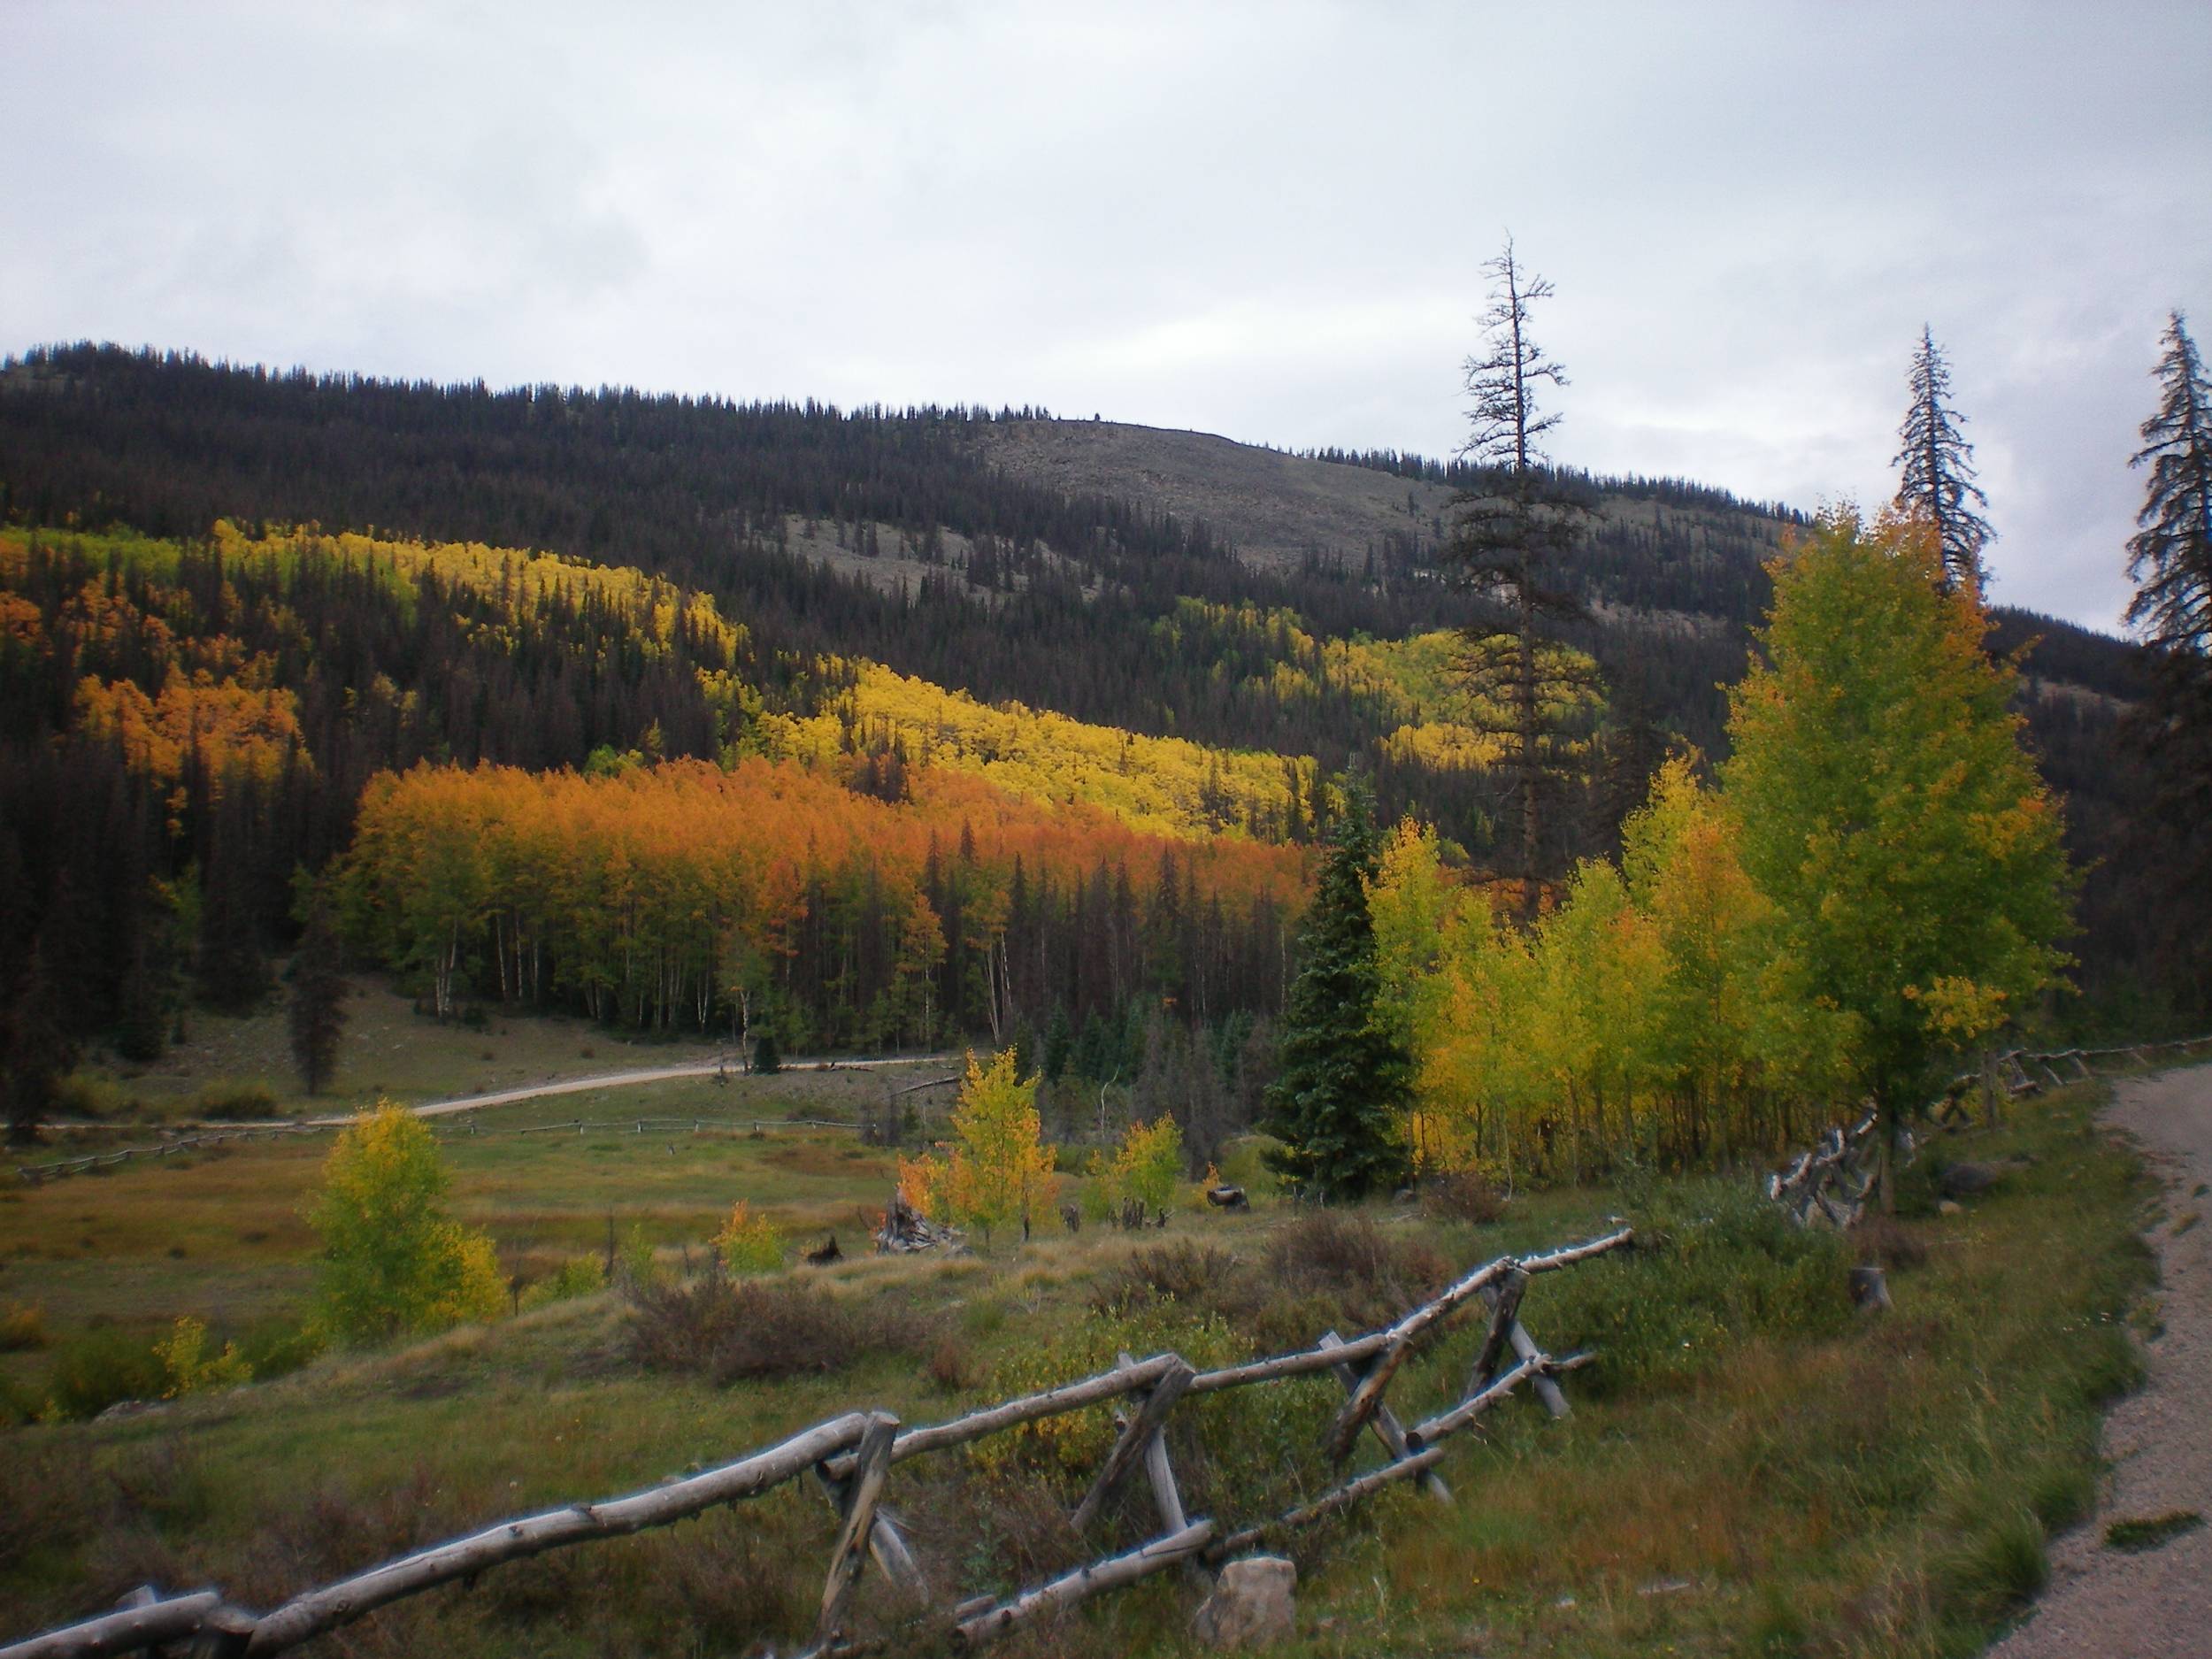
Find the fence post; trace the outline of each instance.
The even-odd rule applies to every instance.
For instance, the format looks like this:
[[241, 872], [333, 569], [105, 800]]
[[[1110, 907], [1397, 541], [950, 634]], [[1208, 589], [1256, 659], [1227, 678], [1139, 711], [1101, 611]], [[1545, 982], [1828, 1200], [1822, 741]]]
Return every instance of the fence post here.
[[887, 1413], [872, 1412], [855, 1454], [855, 1466], [842, 1495], [842, 1519], [826, 1582], [815, 1636], [817, 1646], [826, 1645], [840, 1633], [861, 1567], [863, 1548], [872, 1538], [878, 1503], [889, 1471], [892, 1448], [899, 1425], [898, 1417]]
[[1072, 1514], [1071, 1524], [1076, 1532], [1083, 1531], [1096, 1516], [1130, 1467], [1146, 1453], [1150, 1440], [1158, 1434], [1168, 1414], [1187, 1387], [1195, 1372], [1180, 1356], [1173, 1356], [1173, 1362], [1153, 1386], [1144, 1394], [1141, 1406], [1132, 1415], [1093, 1484]]
[[[1394, 1463], [1405, 1461], [1411, 1454], [1402, 1422], [1386, 1404], [1379, 1404], [1368, 1424]], [[1332, 1373], [1350, 1398], [1357, 1390], [1360, 1377], [1349, 1361], [1340, 1361], [1332, 1367]], [[1432, 1471], [1423, 1477], [1424, 1488], [1440, 1502], [1450, 1503], [1453, 1496], [1447, 1484]], [[1325, 1348], [1343, 1346], [1336, 1331], [1325, 1332], [1316, 1346]]]

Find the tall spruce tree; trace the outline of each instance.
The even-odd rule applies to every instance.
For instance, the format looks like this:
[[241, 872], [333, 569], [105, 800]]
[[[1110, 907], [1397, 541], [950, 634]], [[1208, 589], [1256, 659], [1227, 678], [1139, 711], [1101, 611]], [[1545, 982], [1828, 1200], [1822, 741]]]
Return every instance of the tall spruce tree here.
[[2139, 429], [2144, 444], [2131, 464], [2151, 469], [2146, 497], [2129, 549], [2129, 574], [2139, 587], [2126, 616], [2154, 653], [2151, 693], [2139, 710], [2132, 729], [2155, 779], [2156, 858], [2174, 899], [2162, 912], [2163, 949], [2185, 995], [2200, 1005], [2212, 1005], [2212, 388], [2181, 313], [2171, 312], [2155, 373], [2162, 384], [2161, 407]]
[[1379, 847], [1364, 786], [1355, 779], [1345, 810], [1339, 816], [1299, 945], [1300, 967], [1282, 1020], [1279, 1075], [1268, 1093], [1269, 1127], [1282, 1143], [1268, 1162], [1302, 1193], [1328, 1201], [1356, 1198], [1395, 1183], [1406, 1171], [1397, 1122], [1410, 1102], [1413, 1061], [1406, 1048], [1377, 1020], [1379, 970], [1365, 888], [1376, 868]]
[[1568, 384], [1563, 367], [1536, 343], [1530, 332], [1530, 306], [1553, 295], [1553, 285], [1521, 266], [1509, 239], [1502, 253], [1484, 265], [1494, 284], [1482, 320], [1486, 346], [1463, 365], [1471, 430], [1460, 455], [1489, 471], [1484, 481], [1457, 496], [1452, 538], [1442, 552], [1463, 581], [1503, 603], [1511, 619], [1509, 634], [1470, 627], [1463, 664], [1471, 690], [1507, 711], [1498, 728], [1509, 737], [1508, 764], [1517, 798], [1522, 916], [1527, 924], [1536, 919], [1547, 787], [1569, 763], [1568, 749], [1555, 741], [1554, 710], [1576, 689], [1563, 654], [1541, 650], [1545, 624], [1584, 616], [1584, 607], [1554, 574], [1557, 562], [1578, 541], [1594, 512], [1582, 493], [1552, 471], [1540, 442], [1561, 419], [1538, 404], [1539, 388]]
[[1900, 431], [1901, 449], [1892, 461], [1901, 471], [1895, 506], [1907, 516], [1924, 517], [1933, 528], [1940, 549], [1944, 581], [1952, 588], [1970, 584], [1979, 593], [1987, 580], [1981, 556], [1994, 533], [1975, 508], [1987, 508], [1987, 497], [1976, 483], [1971, 445], [1964, 441], [1960, 429], [1965, 419], [1949, 405], [1950, 375], [1947, 361], [1924, 325], [1922, 342], [1916, 350], [1909, 374], [1909, 404]]
[[343, 976], [340, 944], [326, 903], [318, 893], [308, 901], [304, 929], [291, 968], [291, 991], [288, 1011], [291, 1049], [304, 1087], [310, 1094], [319, 1094], [334, 1075], [347, 1016], [343, 1004], [348, 987]]

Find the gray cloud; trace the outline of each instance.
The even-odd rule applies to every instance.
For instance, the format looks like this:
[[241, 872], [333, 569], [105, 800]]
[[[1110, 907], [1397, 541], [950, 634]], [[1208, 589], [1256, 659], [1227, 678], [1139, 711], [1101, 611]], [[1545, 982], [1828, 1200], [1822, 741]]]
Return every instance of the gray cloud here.
[[609, 381], [730, 395], [1028, 403], [1272, 442], [1451, 449], [1463, 430], [1457, 383], [1486, 258], [1507, 229], [1559, 288], [1542, 334], [1572, 369], [1557, 455], [1601, 470], [1673, 472], [1796, 503], [1886, 497], [1908, 352], [1924, 321], [1948, 349], [1997, 525], [1999, 596], [2105, 626], [2125, 602], [2120, 555], [2140, 488], [2125, 469], [2165, 309], [2212, 300], [2212, 135], [2198, 83], [2212, 52], [2212, 14], [2200, 5], [1603, 4], [965, 5], [105, 5], [19, 0], [11, 10], [0, 208], [17, 232], [0, 278], [7, 347], [88, 335], [288, 365], [488, 381]]

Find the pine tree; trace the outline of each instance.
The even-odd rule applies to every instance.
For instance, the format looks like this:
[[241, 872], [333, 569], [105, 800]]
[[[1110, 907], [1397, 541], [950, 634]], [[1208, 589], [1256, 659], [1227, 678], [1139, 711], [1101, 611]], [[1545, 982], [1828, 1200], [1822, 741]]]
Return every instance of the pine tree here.
[[2137, 534], [2129, 542], [2129, 575], [2139, 586], [2126, 616], [2156, 652], [2193, 657], [2199, 673], [2212, 672], [2212, 388], [2182, 315], [2171, 312], [2156, 373], [2163, 388], [2160, 410], [2139, 428], [2145, 447], [2131, 457], [2131, 465], [2150, 467], [2150, 480]]
[[51, 1105], [54, 1085], [76, 1065], [80, 1047], [66, 1027], [46, 967], [43, 941], [35, 941], [0, 1008], [0, 1097], [5, 1101], [9, 1141], [16, 1145], [35, 1142]]
[[343, 1004], [348, 987], [343, 976], [340, 946], [326, 903], [311, 900], [305, 927], [292, 967], [290, 996], [288, 1011], [291, 1050], [305, 1088], [311, 1095], [319, 1093], [334, 1075], [347, 1016]]
[[1900, 432], [1901, 449], [1892, 461], [1901, 471], [1895, 505], [1905, 515], [1926, 518], [1935, 532], [1940, 549], [1944, 581], [1954, 588], [1970, 584], [1978, 594], [1987, 580], [1981, 557], [1994, 533], [1974, 508], [1988, 506], [1985, 495], [1973, 481], [1972, 447], [1960, 435], [1964, 419], [1948, 405], [1950, 378], [1948, 363], [1926, 326], [1909, 373], [1909, 405]]
[[1268, 1161], [1302, 1192], [1327, 1200], [1353, 1199], [1397, 1182], [1406, 1169], [1398, 1125], [1411, 1100], [1412, 1057], [1377, 1018], [1380, 986], [1376, 942], [1365, 888], [1378, 864], [1378, 843], [1363, 786], [1354, 784], [1346, 810], [1339, 816], [1299, 945], [1299, 969], [1282, 1021], [1279, 1075], [1269, 1093], [1270, 1128], [1282, 1143]]
[[2160, 837], [2154, 858], [2171, 891], [2171, 902], [2161, 909], [2163, 953], [2191, 1002], [2212, 1005], [2212, 388], [2181, 313], [2171, 313], [2156, 374], [2163, 389], [2159, 411], [2139, 429], [2144, 444], [2131, 463], [2151, 470], [2138, 534], [2129, 541], [2129, 574], [2139, 587], [2126, 616], [2154, 653], [2151, 690], [2132, 722], [2135, 741], [2157, 780], [2154, 815]]
[[1503, 251], [1484, 266], [1494, 283], [1482, 321], [1488, 342], [1464, 364], [1465, 387], [1473, 401], [1463, 457], [1493, 471], [1490, 479], [1458, 496], [1453, 539], [1443, 553], [1466, 583], [1508, 603], [1513, 632], [1501, 636], [1470, 628], [1465, 668], [1472, 690], [1509, 710], [1503, 727], [1512, 740], [1509, 760], [1518, 799], [1523, 918], [1532, 925], [1537, 915], [1545, 789], [1565, 763], [1563, 747], [1552, 741], [1553, 708], [1563, 693], [1556, 657], [1539, 652], [1544, 623], [1584, 616], [1584, 607], [1554, 576], [1555, 562], [1578, 541], [1592, 511], [1580, 494], [1554, 474], [1539, 441], [1559, 423], [1559, 413], [1539, 411], [1538, 388], [1568, 384], [1563, 368], [1529, 335], [1529, 307], [1553, 294], [1553, 285], [1520, 266], [1509, 239]]

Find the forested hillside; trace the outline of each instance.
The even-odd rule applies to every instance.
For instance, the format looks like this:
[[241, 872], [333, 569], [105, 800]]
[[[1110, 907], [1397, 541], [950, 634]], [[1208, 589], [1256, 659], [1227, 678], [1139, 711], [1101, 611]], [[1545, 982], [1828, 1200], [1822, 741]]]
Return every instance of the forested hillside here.
[[[1459, 689], [1450, 630], [1495, 621], [1437, 571], [1454, 495], [1483, 475], [1398, 453], [1296, 457], [1212, 439], [1010, 411], [836, 409], [536, 388], [505, 391], [288, 374], [81, 345], [0, 364], [0, 509], [7, 535], [0, 687], [0, 943], [83, 1033], [128, 1028], [156, 1045], [180, 978], [218, 1003], [250, 1000], [296, 927], [296, 874], [334, 868], [372, 777], [421, 765], [509, 766], [480, 787], [522, 813], [554, 810], [522, 776], [567, 768], [614, 779], [654, 760], [774, 760], [923, 826], [923, 864], [856, 904], [870, 919], [804, 970], [783, 958], [794, 1035], [860, 1043], [992, 1029], [992, 1017], [1085, 1016], [1141, 991], [1192, 1014], [1271, 1008], [1286, 976], [1284, 866], [1194, 887], [1209, 842], [1309, 843], [1331, 809], [1323, 780], [1356, 759], [1369, 770], [1384, 819], [1417, 812], [1479, 875], [1490, 869], [1505, 785], [1494, 769], [1495, 715]], [[1670, 747], [1723, 757], [1725, 684], [1740, 677], [1786, 514], [1678, 480], [1576, 480], [1601, 510], [1568, 572], [1591, 614], [1561, 635], [1594, 688], [1558, 709], [1581, 776], [1547, 812], [1548, 867], [1609, 849]], [[2131, 861], [2117, 859], [2139, 788], [2111, 737], [2137, 679], [2131, 649], [2080, 629], [2000, 610], [1993, 644], [2028, 651], [2025, 715], [2089, 876], [2077, 951], [2093, 984], [2120, 989], [2141, 952]], [[1061, 984], [1027, 1006], [1035, 974], [992, 990], [991, 940], [952, 889], [964, 831], [1027, 803], [1092, 826], [1080, 856], [987, 838], [991, 918], [1022, 894], [1080, 940], [1109, 902], [1137, 961], [1164, 962], [1156, 910], [1220, 931], [1203, 964]], [[559, 993], [606, 1017], [651, 1024], [684, 1002], [695, 1024], [729, 1017], [727, 975], [703, 1005], [696, 975], [655, 985], [632, 961], [605, 987], [572, 942]], [[918, 1025], [901, 982], [902, 880], [922, 894], [946, 941]], [[455, 962], [469, 995], [515, 995], [489, 923]], [[852, 874], [829, 857], [795, 865], [826, 883]], [[944, 807], [979, 783], [994, 804]]]

